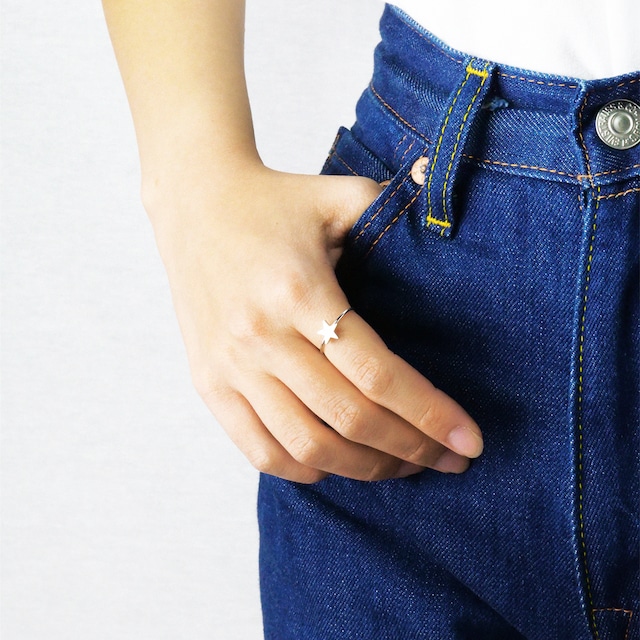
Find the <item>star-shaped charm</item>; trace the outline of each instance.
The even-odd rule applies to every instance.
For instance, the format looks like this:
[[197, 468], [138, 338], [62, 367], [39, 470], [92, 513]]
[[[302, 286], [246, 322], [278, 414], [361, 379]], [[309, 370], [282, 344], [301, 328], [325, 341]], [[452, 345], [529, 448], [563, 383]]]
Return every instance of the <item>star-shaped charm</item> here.
[[331, 339], [337, 339], [339, 338], [335, 331], [337, 327], [337, 321], [330, 325], [323, 320], [323, 327], [320, 331], [316, 332], [323, 337], [322, 347], [328, 344]]

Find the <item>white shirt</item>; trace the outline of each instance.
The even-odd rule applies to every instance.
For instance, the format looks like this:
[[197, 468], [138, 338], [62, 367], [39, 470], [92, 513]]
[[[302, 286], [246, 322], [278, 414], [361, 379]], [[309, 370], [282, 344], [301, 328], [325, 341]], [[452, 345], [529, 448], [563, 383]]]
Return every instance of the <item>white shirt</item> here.
[[394, 4], [446, 44], [465, 53], [496, 62], [528, 70], [587, 79], [605, 78], [640, 70], [640, 0], [484, 0], [478, 3], [471, 0], [393, 0]]

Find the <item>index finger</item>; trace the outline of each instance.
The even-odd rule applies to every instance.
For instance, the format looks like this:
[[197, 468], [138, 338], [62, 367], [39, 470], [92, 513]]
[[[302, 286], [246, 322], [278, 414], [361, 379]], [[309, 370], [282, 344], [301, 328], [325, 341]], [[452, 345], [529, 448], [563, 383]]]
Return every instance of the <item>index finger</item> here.
[[483, 451], [482, 435], [477, 424], [457, 402], [436, 387], [426, 378], [404, 360], [389, 350], [378, 334], [353, 310], [342, 317], [335, 331], [338, 338], [329, 341], [324, 348], [324, 353], [331, 363], [369, 399], [395, 413], [427, 435], [455, 452], [470, 458], [478, 457]]

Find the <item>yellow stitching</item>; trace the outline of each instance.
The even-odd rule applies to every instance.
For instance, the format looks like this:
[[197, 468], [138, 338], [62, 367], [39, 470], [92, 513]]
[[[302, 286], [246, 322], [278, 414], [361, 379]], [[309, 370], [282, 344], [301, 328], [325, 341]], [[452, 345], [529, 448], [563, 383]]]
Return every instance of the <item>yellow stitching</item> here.
[[365, 231], [372, 223], [382, 210], [395, 195], [399, 190], [406, 180], [406, 176], [397, 186], [393, 192], [389, 196], [371, 216], [368, 221], [360, 231], [355, 238], [354, 241], [359, 239]]
[[467, 73], [472, 73], [481, 77], [482, 81], [480, 82], [461, 122], [448, 166], [446, 172], [443, 184], [442, 197], [442, 204], [445, 221], [448, 221], [447, 205], [446, 200], [446, 193], [449, 177], [458, 147], [462, 133], [471, 110], [481, 90], [489, 75], [486, 70], [489, 63], [486, 62], [482, 71], [475, 70], [470, 63], [467, 67]]
[[468, 70], [466, 75], [451, 103], [445, 117], [434, 153], [433, 162], [432, 160], [427, 186], [428, 218], [432, 216], [433, 209], [431, 201], [431, 185], [435, 168], [437, 163], [438, 155], [443, 138], [445, 130], [454, 107], [461, 92], [470, 77], [470, 73]]
[[430, 215], [428, 215], [426, 219], [427, 224], [432, 224], [437, 225], [441, 227], [447, 228], [451, 226], [451, 223], [447, 221], [444, 221], [434, 218]]
[[487, 62], [482, 70], [478, 70], [473, 67], [471, 63], [468, 64], [466, 68], [466, 73], [481, 76], [485, 81], [489, 75], [486, 69], [489, 63]]
[[424, 187], [422, 184], [414, 196], [410, 201], [395, 217], [385, 228], [378, 236], [374, 242], [372, 243], [364, 257], [366, 259], [371, 252], [377, 244], [386, 233], [390, 229], [418, 198]]
[[602, 200], [610, 198], [617, 198], [628, 194], [634, 192], [640, 192], [640, 187], [634, 187], [622, 192], [611, 194], [599, 196], [596, 197], [597, 200]]
[[[595, 615], [590, 578], [588, 570], [584, 520], [583, 513], [583, 420], [583, 377], [584, 369], [583, 364], [587, 305], [595, 240], [599, 202], [598, 197], [596, 199], [590, 243], [588, 252], [579, 339], [578, 390], [577, 406], [578, 422], [578, 500], [579, 528], [587, 595], [589, 601], [591, 620], [595, 638], [599, 640], [599, 635]], [[600, 189], [598, 186], [598, 194]]]
[[369, 86], [371, 90], [377, 99], [392, 113], [404, 124], [415, 132], [427, 142], [431, 144], [430, 140], [407, 121], [385, 101], [375, 88], [372, 81]]

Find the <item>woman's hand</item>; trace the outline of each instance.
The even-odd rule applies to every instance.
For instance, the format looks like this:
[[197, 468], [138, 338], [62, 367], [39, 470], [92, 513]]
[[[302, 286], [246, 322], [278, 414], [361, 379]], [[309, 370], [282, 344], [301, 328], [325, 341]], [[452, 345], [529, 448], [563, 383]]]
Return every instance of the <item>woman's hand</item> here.
[[428, 467], [445, 472], [463, 472], [482, 449], [480, 430], [462, 408], [386, 347], [381, 338], [353, 311], [339, 322], [339, 340], [328, 343], [324, 356], [320, 351], [322, 320], [332, 323], [349, 304], [333, 273], [346, 234], [380, 191], [378, 184], [368, 178], [294, 175], [271, 171], [258, 162], [226, 175], [183, 179], [178, 189], [153, 196], [146, 202], [169, 278], [195, 386], [215, 417], [248, 459], [260, 471], [298, 482], [313, 483], [331, 473], [365, 481], [407, 476]]

